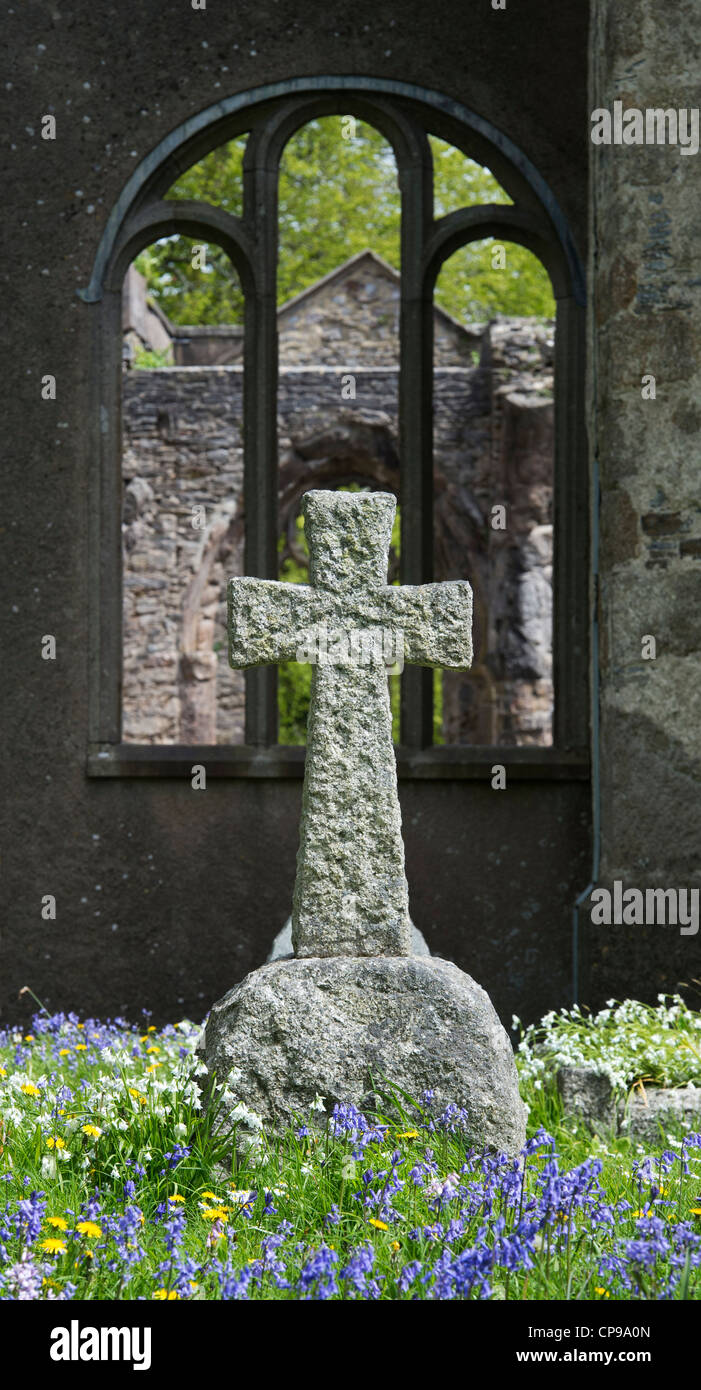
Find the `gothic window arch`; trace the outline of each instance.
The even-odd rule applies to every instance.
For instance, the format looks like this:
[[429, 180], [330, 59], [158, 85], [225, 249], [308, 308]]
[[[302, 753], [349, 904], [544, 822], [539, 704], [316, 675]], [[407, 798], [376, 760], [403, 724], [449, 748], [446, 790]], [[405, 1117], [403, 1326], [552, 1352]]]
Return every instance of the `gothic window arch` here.
[[[140, 250], [160, 237], [180, 233], [218, 244], [233, 262], [244, 294], [244, 416], [245, 573], [276, 578], [278, 569], [277, 346], [277, 188], [280, 159], [289, 136], [309, 121], [327, 115], [353, 115], [378, 129], [395, 151], [401, 198], [401, 278], [399, 403], [399, 453], [401, 460], [401, 580], [419, 584], [433, 578], [432, 386], [433, 382], [433, 286], [442, 265], [460, 246], [490, 237], [521, 244], [540, 258], [550, 277], [557, 305], [554, 494], [555, 528], [553, 647], [555, 699], [552, 748], [473, 748], [457, 745], [432, 747], [432, 672], [408, 667], [403, 678], [399, 772], [413, 777], [482, 776], [494, 762], [507, 761], [517, 776], [587, 776], [588, 497], [584, 408], [584, 283], [581, 267], [564, 218], [543, 178], [508, 138], [470, 111], [445, 97], [397, 82], [362, 78], [304, 78], [228, 98], [174, 130], [136, 169], [112, 212], [98, 250], [90, 284], [81, 294], [95, 322], [93, 467], [91, 471], [91, 707], [88, 771], [97, 775], [183, 775], [206, 750], [181, 746], [140, 747], [123, 743], [121, 734], [120, 351], [121, 288], [126, 269]], [[304, 751], [277, 745], [276, 670], [262, 667], [246, 673], [246, 746], [208, 748], [207, 767], [215, 775], [299, 775]], [[430, 135], [436, 135], [490, 168], [513, 202], [464, 207], [434, 218]], [[247, 132], [241, 217], [204, 203], [165, 198], [177, 177], [218, 145]]]

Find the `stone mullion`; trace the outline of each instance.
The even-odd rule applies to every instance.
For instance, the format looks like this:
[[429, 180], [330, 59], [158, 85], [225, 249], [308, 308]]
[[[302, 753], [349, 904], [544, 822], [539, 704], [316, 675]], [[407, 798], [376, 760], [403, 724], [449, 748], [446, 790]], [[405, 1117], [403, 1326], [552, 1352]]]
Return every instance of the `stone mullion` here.
[[[419, 133], [419, 156], [399, 163], [402, 215], [399, 414], [401, 533], [401, 584], [420, 584], [433, 579], [433, 435], [432, 420], [433, 384], [433, 320], [432, 289], [425, 270], [425, 249], [432, 218], [432, 157], [426, 135]], [[433, 704], [433, 679], [431, 669], [410, 666], [403, 672], [401, 695], [401, 745], [418, 750], [431, 745], [432, 739]]]
[[[254, 282], [245, 304], [243, 417], [244, 458], [245, 574], [261, 578], [277, 579], [277, 406], [278, 350], [276, 286], [277, 262], [277, 160], [270, 160], [266, 126], [251, 134], [244, 165], [244, 222], [253, 244]], [[269, 746], [277, 741], [277, 670], [272, 665], [246, 671], [246, 744], [254, 746]]]
[[555, 339], [555, 401], [553, 555], [553, 672], [554, 696], [553, 741], [563, 751], [580, 751], [585, 744], [589, 710], [587, 609], [577, 602], [577, 592], [587, 565], [589, 534], [585, 385], [581, 365], [584, 355], [585, 309], [572, 298], [558, 299]]

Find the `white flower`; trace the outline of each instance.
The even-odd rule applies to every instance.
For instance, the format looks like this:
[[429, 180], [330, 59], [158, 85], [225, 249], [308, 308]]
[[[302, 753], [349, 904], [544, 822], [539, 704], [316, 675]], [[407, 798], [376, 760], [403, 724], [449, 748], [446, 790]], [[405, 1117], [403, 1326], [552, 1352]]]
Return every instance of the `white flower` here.
[[315, 1112], [325, 1112], [325, 1101], [318, 1093], [310, 1106], [310, 1111]]
[[230, 1113], [230, 1117], [233, 1121], [242, 1122], [250, 1128], [256, 1130], [262, 1130], [262, 1119], [258, 1114], [247, 1107], [240, 1101], [233, 1108]]

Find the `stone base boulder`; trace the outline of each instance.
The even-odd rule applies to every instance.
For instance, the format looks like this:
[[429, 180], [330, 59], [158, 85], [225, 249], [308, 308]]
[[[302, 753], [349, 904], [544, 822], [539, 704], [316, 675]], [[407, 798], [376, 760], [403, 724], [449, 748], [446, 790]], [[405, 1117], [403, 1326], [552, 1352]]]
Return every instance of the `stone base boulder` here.
[[435, 1092], [434, 1108], [441, 1110], [452, 1102], [468, 1110], [467, 1142], [516, 1154], [525, 1142], [526, 1108], [520, 1098], [515, 1063], [510, 1041], [485, 991], [454, 964], [428, 956], [391, 957], [312, 958], [274, 961], [251, 973], [212, 1008], [206, 1027], [204, 1050], [209, 1078], [223, 1083], [235, 1068], [235, 1079], [228, 1085], [234, 1099], [260, 1115], [269, 1133], [280, 1133], [292, 1120], [310, 1122], [310, 1107], [318, 1095], [325, 1099], [327, 1115], [336, 1103], [350, 1102], [366, 1114], [392, 1112], [381, 1093], [387, 1079], [417, 1100], [427, 1088]]

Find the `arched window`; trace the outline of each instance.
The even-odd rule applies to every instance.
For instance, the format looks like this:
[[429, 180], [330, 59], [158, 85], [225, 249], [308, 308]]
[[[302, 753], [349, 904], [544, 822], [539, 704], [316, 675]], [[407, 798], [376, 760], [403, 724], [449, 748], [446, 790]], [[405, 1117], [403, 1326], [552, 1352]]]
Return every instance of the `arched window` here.
[[[554, 709], [551, 746], [480, 745], [433, 742], [433, 673], [408, 667], [402, 677], [399, 773], [416, 777], [481, 776], [495, 762], [507, 762], [521, 776], [587, 775], [587, 485], [584, 416], [584, 299], [582, 271], [562, 214], [541, 176], [506, 136], [454, 101], [397, 82], [360, 78], [299, 79], [233, 97], [189, 120], [154, 149], [134, 173], [112, 213], [98, 251], [90, 286], [81, 295], [95, 313], [95, 469], [91, 490], [92, 536], [91, 719], [88, 770], [96, 775], [180, 775], [204, 757], [212, 775], [297, 776], [303, 765], [303, 750], [277, 743], [276, 669], [263, 667], [246, 673], [245, 744], [139, 746], [122, 741], [122, 674], [121, 479], [120, 475], [121, 293], [124, 274], [138, 252], [161, 237], [178, 234], [220, 247], [236, 268], [244, 298], [243, 399], [245, 574], [276, 578], [279, 562], [277, 402], [278, 398], [277, 203], [280, 158], [291, 135], [310, 121], [329, 115], [352, 115], [372, 125], [392, 145], [401, 191], [398, 447], [400, 461], [401, 581], [415, 584], [429, 581], [434, 575], [433, 380], [434, 286], [443, 265], [463, 246], [490, 238], [528, 248], [547, 269], [557, 304], [555, 354], [553, 624]], [[246, 134], [241, 215], [208, 204], [166, 197], [177, 177], [218, 145]], [[431, 135], [491, 169], [511, 201], [466, 206], [435, 215]]]

